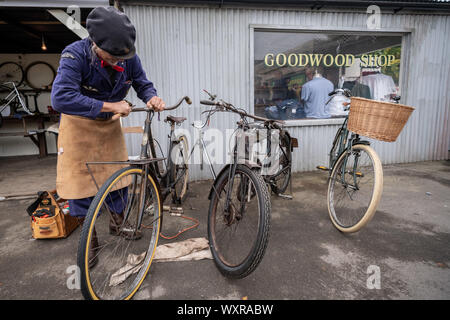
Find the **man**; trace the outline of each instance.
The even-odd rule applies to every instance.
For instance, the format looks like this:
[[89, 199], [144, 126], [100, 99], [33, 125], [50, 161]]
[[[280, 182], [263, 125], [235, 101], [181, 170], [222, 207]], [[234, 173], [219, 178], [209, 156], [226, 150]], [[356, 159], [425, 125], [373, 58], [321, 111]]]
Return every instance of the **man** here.
[[[135, 89], [137, 95], [147, 106], [158, 112], [164, 110], [165, 102], [158, 97], [152, 82], [147, 79], [139, 58], [135, 53], [135, 29], [126, 15], [112, 7], [98, 7], [91, 11], [86, 22], [89, 38], [74, 42], [63, 50], [57, 75], [53, 84], [51, 96], [53, 108], [61, 113], [60, 127], [58, 142], [57, 191], [60, 197], [69, 199], [70, 214], [79, 217], [83, 220], [97, 189], [86, 167], [86, 162], [127, 160], [128, 156], [119, 120], [112, 115], [127, 116], [131, 110], [130, 105], [124, 100], [131, 86]], [[92, 170], [99, 187], [119, 166], [93, 166]], [[116, 230], [121, 221], [121, 209], [118, 208], [111, 220], [110, 230]], [[109, 205], [113, 208], [117, 205], [113, 200]]]
[[305, 73], [308, 80], [302, 87], [301, 92], [301, 100], [303, 101], [305, 113], [307, 118], [329, 118], [330, 115], [326, 107], [326, 103], [329, 98], [328, 94], [334, 90], [334, 86], [332, 82], [325, 78], [319, 73], [316, 68], [314, 73], [312, 68], [308, 68]]

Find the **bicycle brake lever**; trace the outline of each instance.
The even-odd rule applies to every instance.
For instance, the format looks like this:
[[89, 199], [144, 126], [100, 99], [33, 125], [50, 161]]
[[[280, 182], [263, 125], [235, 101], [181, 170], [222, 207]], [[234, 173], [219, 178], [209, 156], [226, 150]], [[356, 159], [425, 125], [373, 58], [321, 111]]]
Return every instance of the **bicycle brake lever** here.
[[214, 101], [216, 99], [217, 95], [213, 95], [210, 93], [205, 89], [203, 89], [204, 92], [208, 94], [210, 98], [208, 98], [212, 101]]
[[129, 101], [125, 99], [123, 100], [128, 103], [130, 107], [135, 107], [135, 105], [134, 105]]

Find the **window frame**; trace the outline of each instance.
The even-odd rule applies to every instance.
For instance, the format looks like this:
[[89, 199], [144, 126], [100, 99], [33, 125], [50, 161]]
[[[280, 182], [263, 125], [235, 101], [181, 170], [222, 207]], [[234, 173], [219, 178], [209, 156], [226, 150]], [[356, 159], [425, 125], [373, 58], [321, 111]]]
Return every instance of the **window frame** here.
[[[288, 25], [253, 24], [249, 24], [250, 42], [250, 69], [249, 73], [250, 93], [249, 98], [250, 114], [255, 114], [254, 91], [255, 91], [254, 74], [254, 33], [258, 31], [266, 32], [268, 31], [302, 33], [325, 33], [330, 34], [334, 33], [339, 34], [345, 33], [349, 34], [362, 35], [391, 36], [401, 36], [402, 56], [400, 64], [399, 86], [401, 94], [401, 99], [400, 103], [404, 103], [407, 96], [407, 87], [403, 85], [408, 82], [408, 75], [405, 71], [408, 64], [409, 66], [409, 56], [411, 41], [411, 36], [414, 32], [414, 28], [386, 28], [373, 30], [356, 27], [347, 28], [319, 27], [294, 26]], [[306, 119], [284, 120], [286, 127], [317, 126], [318, 125], [338, 125], [343, 123], [344, 118], [331, 118], [329, 119]]]

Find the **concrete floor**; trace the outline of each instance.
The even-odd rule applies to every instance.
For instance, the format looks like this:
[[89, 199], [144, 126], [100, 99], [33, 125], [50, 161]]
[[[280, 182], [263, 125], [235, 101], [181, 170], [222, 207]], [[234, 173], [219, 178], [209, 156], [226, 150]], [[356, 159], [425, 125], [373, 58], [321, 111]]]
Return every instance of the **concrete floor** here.
[[[357, 234], [345, 235], [336, 230], [330, 222], [326, 205], [327, 174], [322, 172], [296, 173], [293, 178], [293, 201], [272, 197], [271, 235], [264, 259], [254, 273], [242, 280], [229, 280], [221, 275], [212, 261], [154, 263], [135, 299], [240, 299], [244, 297], [250, 299], [450, 299], [450, 161], [443, 161], [384, 166], [384, 192], [377, 213], [371, 222]], [[29, 218], [25, 210], [32, 199], [0, 201], [0, 299], [82, 299], [80, 291], [67, 288], [67, 281], [72, 274], [67, 272], [75, 264], [80, 229], [75, 230], [69, 238], [57, 240], [34, 240], [31, 236]], [[54, 187], [56, 158], [37, 159], [33, 157], [0, 158], [0, 196], [31, 193]], [[176, 241], [196, 237], [206, 237], [208, 201], [205, 195], [211, 181], [191, 183], [189, 196], [185, 206], [185, 214], [200, 221], [199, 227], [180, 236]], [[164, 219], [163, 232], [169, 235], [191, 222], [167, 215]], [[379, 289], [373, 279], [379, 269]], [[160, 244], [170, 242], [160, 239]]]

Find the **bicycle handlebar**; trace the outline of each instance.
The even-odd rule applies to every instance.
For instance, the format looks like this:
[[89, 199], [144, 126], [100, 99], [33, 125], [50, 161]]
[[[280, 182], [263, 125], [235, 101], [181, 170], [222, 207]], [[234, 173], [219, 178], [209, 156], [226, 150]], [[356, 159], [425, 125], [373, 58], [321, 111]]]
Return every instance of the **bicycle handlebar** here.
[[[168, 111], [173, 110], [179, 107], [183, 101], [187, 101], [185, 102], [190, 105], [192, 103], [191, 99], [187, 96], [182, 97], [177, 103], [171, 106], [167, 107], [165, 107], [163, 111]], [[132, 108], [131, 112], [148, 112], [155, 111], [151, 108], [145, 107], [136, 107], [129, 102], [130, 101], [125, 100]], [[115, 114], [112, 118], [114, 121], [122, 116], [120, 114]]]
[[229, 111], [236, 113], [244, 117], [248, 117], [259, 121], [268, 122], [274, 125], [274, 126], [278, 126], [275, 123], [284, 124], [284, 121], [265, 118], [248, 114], [248, 113], [235, 109], [232, 105], [223, 101], [215, 102], [216, 101], [205, 100], [201, 100], [200, 103], [206, 105], [216, 106], [225, 108]]
[[219, 102], [216, 102], [208, 100], [201, 100], [200, 102], [201, 104], [208, 105], [219, 106]]

